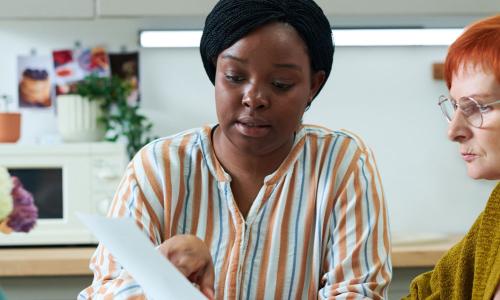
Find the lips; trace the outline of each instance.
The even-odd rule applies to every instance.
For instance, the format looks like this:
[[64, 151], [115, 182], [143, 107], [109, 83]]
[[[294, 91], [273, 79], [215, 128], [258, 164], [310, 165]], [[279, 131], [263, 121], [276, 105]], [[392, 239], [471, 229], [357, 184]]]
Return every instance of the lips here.
[[247, 126], [254, 127], [265, 127], [270, 126], [269, 121], [268, 123], [265, 119], [252, 117], [241, 117], [239, 118], [238, 118], [237, 122]]
[[237, 120], [235, 125], [236, 129], [243, 135], [249, 137], [262, 137], [266, 135], [270, 132], [271, 128], [270, 123], [265, 120], [260, 118], [248, 117], [242, 117]]
[[470, 152], [462, 152], [461, 154], [463, 158], [466, 162], [471, 162], [477, 158], [478, 156], [477, 154]]

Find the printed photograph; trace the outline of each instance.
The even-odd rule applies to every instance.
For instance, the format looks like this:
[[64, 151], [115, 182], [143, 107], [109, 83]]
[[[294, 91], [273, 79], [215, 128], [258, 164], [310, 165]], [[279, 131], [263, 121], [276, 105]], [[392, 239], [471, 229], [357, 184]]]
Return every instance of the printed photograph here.
[[103, 47], [96, 47], [92, 48], [88, 48], [80, 49], [74, 51], [74, 55], [80, 69], [84, 76], [88, 75], [92, 73], [100, 77], [109, 77], [111, 73], [109, 60], [108, 55], [106, 51]]
[[84, 74], [75, 59], [74, 60], [73, 50], [69, 49], [65, 49], [63, 50], [57, 50], [52, 52], [53, 58], [53, 63], [55, 75], [55, 90], [57, 95], [67, 94], [74, 90], [74, 83], [84, 78]]
[[138, 52], [131, 52], [129, 53], [116, 53], [114, 54], [110, 53], [109, 55], [111, 67], [111, 72], [112, 76], [117, 76], [123, 79], [128, 81], [132, 87], [132, 91], [128, 98], [128, 103], [131, 105], [135, 105], [140, 101], [139, 82], [139, 56]]
[[53, 72], [52, 61], [50, 56], [19, 56], [17, 60], [18, 62], [18, 77], [19, 107], [24, 108], [28, 107], [39, 108], [46, 108], [51, 107], [53, 102], [52, 98]]

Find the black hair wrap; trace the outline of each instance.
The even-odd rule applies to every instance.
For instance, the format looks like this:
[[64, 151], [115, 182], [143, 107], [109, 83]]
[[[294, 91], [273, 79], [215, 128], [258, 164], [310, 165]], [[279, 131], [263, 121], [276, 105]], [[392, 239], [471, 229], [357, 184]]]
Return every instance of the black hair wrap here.
[[317, 93], [321, 90], [329, 75], [332, 67], [334, 48], [330, 25], [321, 8], [312, 0], [219, 0], [207, 17], [200, 44], [200, 52], [204, 67], [209, 78], [214, 85], [216, 69], [214, 64], [219, 54], [252, 31], [266, 24], [273, 22], [282, 22], [287, 23], [294, 27], [307, 45], [312, 71], [325, 71], [325, 80]]

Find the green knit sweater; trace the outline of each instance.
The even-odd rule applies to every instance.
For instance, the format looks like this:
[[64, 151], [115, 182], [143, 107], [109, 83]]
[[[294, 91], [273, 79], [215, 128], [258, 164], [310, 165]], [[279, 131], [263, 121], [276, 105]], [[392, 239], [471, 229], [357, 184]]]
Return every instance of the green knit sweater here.
[[500, 281], [500, 182], [492, 192], [485, 209], [479, 216], [470, 230], [464, 238], [454, 246], [441, 258], [432, 271], [420, 275], [413, 280], [410, 287], [410, 295], [402, 299], [431, 299], [462, 300], [470, 299], [477, 300], [491, 300]]

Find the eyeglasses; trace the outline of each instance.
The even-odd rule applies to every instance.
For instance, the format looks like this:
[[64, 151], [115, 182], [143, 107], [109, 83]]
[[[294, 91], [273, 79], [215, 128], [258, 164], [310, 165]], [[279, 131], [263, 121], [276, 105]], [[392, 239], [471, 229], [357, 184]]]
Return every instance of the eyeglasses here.
[[477, 128], [481, 127], [483, 123], [483, 114], [491, 110], [491, 105], [500, 104], [500, 100], [496, 100], [489, 103], [483, 104], [478, 103], [474, 98], [470, 97], [464, 97], [459, 99], [458, 101], [447, 97], [442, 95], [439, 98], [438, 106], [439, 105], [444, 115], [448, 122], [451, 122], [455, 115], [457, 109], [459, 109], [470, 125]]

